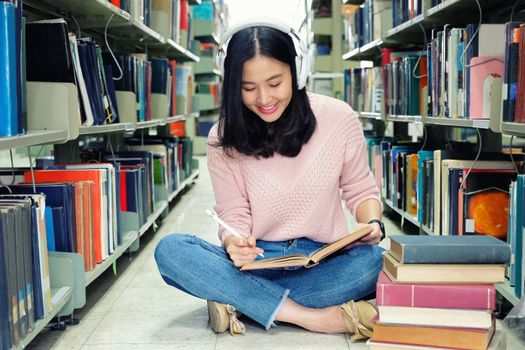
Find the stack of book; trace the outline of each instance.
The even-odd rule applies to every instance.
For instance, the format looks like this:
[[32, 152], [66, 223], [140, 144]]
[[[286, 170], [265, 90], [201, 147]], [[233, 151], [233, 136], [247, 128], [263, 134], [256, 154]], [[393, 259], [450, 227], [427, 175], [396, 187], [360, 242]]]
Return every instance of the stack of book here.
[[369, 343], [373, 349], [382, 349], [414, 346], [419, 347], [465, 349], [487, 349], [495, 332], [495, 319], [491, 312], [495, 309], [496, 297], [494, 284], [504, 281], [506, 264], [510, 262], [511, 252], [509, 245], [491, 236], [474, 235], [470, 236], [391, 236], [391, 250], [384, 255], [383, 270], [380, 274], [377, 285], [377, 304], [379, 313], [377, 321], [374, 326], [374, 333]]

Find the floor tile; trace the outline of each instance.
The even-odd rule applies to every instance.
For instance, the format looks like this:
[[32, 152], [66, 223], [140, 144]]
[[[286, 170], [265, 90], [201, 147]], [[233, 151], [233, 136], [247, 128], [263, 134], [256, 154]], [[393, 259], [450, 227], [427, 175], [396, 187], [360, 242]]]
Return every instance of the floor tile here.
[[204, 308], [186, 307], [182, 307], [175, 312], [168, 311], [162, 313], [156, 312], [142, 313], [132, 312], [118, 312], [110, 311], [105, 316], [85, 344], [120, 344], [124, 343], [147, 344], [192, 343], [209, 343], [214, 342], [216, 336], [208, 326], [208, 319], [206, 310]]
[[161, 344], [157, 344], [153, 343], [149, 344], [132, 344], [128, 343], [118, 344], [88, 344], [83, 347], [82, 346], [82, 350], [215, 350], [215, 342], [210, 343], [193, 343], [189, 344], [185, 343]]

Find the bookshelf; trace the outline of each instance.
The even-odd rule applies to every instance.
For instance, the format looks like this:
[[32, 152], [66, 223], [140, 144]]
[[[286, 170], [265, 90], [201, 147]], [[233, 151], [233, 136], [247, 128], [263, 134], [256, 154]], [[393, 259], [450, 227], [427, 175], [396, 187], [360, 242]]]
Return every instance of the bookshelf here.
[[[125, 137], [136, 131], [144, 135], [168, 135], [168, 126], [173, 123], [199, 118], [199, 112], [188, 112], [184, 114], [162, 116], [158, 119], [89, 126], [80, 125], [78, 112], [80, 95], [72, 95], [76, 88], [64, 88], [58, 84], [28, 82], [27, 103], [27, 132], [23, 135], [8, 137], [0, 137], [0, 151], [43, 145], [54, 145], [55, 160], [62, 162], [78, 162], [79, 147], [91, 142], [108, 144], [111, 139], [118, 148]], [[177, 64], [183, 66], [200, 61], [200, 55], [190, 50], [191, 44], [185, 45], [171, 37], [165, 36], [138, 20], [131, 14], [104, 0], [26, 0], [24, 4], [24, 13], [29, 22], [54, 18], [65, 18], [69, 31], [92, 37], [105, 51], [104, 30], [106, 26], [108, 40], [112, 49], [116, 52], [145, 54], [148, 59], [152, 57], [168, 57], [176, 60]], [[170, 193], [155, 193], [155, 209], [140, 227], [137, 212], [122, 212], [121, 244], [115, 247], [113, 253], [91, 271], [84, 271], [83, 257], [78, 253], [49, 252], [49, 274], [51, 282], [52, 308], [49, 313], [35, 323], [33, 328], [13, 349], [23, 349], [55, 318], [71, 315], [73, 310], [84, 307], [86, 288], [111, 267], [115, 268], [117, 260], [127, 252], [133, 252], [138, 249], [140, 238], [165, 216], [173, 203], [195, 182], [199, 175], [195, 160], [190, 158], [191, 169], [186, 172], [180, 168], [181, 174], [192, 173], [180, 179], [179, 187], [168, 187], [168, 183], [158, 186], [166, 192], [171, 188], [178, 188]], [[136, 111], [135, 95], [130, 94], [131, 108], [126, 111]], [[189, 5], [201, 5], [202, 0], [190, 0]], [[220, 76], [218, 69], [213, 69], [210, 74]], [[48, 153], [52, 148], [41, 148], [38, 154], [44, 149]], [[214, 36], [211, 40], [217, 42], [218, 38]], [[152, 107], [152, 119], [156, 116]], [[155, 104], [153, 97], [150, 103]], [[214, 6], [220, 6], [217, 1]]]
[[199, 114], [199, 118], [195, 120], [195, 133], [192, 137], [194, 142], [194, 154], [205, 155], [207, 146], [206, 142], [209, 129], [218, 119], [218, 110], [220, 106], [220, 89], [222, 78], [221, 72], [218, 66], [217, 55], [221, 38], [220, 35], [227, 24], [224, 14], [225, 6], [221, 1], [203, 0], [200, 5], [193, 7], [194, 15], [192, 19], [192, 25], [194, 39], [200, 42], [201, 60], [193, 65], [195, 77], [196, 93], [195, 98]]
[[[404, 136], [407, 141], [424, 140], [436, 145], [451, 141], [469, 141], [472, 145], [476, 131], [481, 139], [482, 151], [501, 151], [502, 146], [508, 145], [510, 136], [525, 137], [525, 124], [503, 121], [498, 112], [489, 119], [475, 119], [446, 117], [442, 105], [439, 105], [440, 111], [439, 115], [433, 115], [430, 107], [424, 109], [420, 103], [420, 113], [413, 113], [419, 115], [391, 115], [384, 111], [378, 114], [377, 109], [366, 109], [358, 112], [360, 119], [373, 125], [373, 137], [381, 139], [385, 133], [385, 125], [389, 136]], [[376, 37], [377, 31], [372, 30], [374, 35], [369, 42], [363, 42], [360, 46], [354, 47], [341, 55], [343, 59], [351, 61], [370, 61], [383, 72], [381, 60], [381, 49], [389, 48], [396, 52], [420, 52], [425, 57], [428, 44], [436, 33], [443, 30], [444, 25], [450, 25], [454, 28], [463, 28], [470, 24], [477, 24], [479, 20], [479, 13], [476, 0], [445, 0], [432, 8], [430, 1], [422, 1], [422, 12], [407, 19], [388, 29], [385, 36]], [[508, 23], [512, 7], [518, 3], [508, 0], [499, 1], [479, 0], [483, 16], [483, 23]], [[408, 221], [419, 230], [419, 234], [435, 235], [431, 228], [395, 205], [387, 198], [383, 198], [386, 207], [400, 216], [402, 223]], [[520, 300], [519, 292], [508, 281], [496, 286], [499, 293], [514, 305]], [[349, 93], [349, 100], [358, 101], [360, 108], [362, 104], [362, 98], [363, 88], [356, 89], [359, 98], [355, 99], [354, 92]], [[370, 86], [370, 81], [365, 81], [367, 75], [362, 73], [359, 79], [352, 80], [352, 84]], [[424, 126], [425, 134], [409, 135], [412, 126]], [[521, 10], [514, 12], [514, 21], [525, 22], [522, 11], [523, 7], [517, 7]], [[374, 81], [374, 89], [381, 87], [381, 105], [385, 104], [383, 93], [388, 90]], [[519, 257], [522, 243], [518, 241], [517, 246], [513, 246]], [[391, 95], [387, 98], [400, 98], [399, 95]], [[479, 139], [473, 145], [480, 145]], [[427, 95], [420, 100], [424, 102]], [[501, 37], [502, 43], [506, 39]], [[449, 88], [445, 86], [447, 93]]]
[[33, 330], [28, 333], [20, 342], [18, 346], [13, 348], [13, 350], [21, 350], [26, 348], [30, 343], [49, 323], [64, 307], [71, 300], [73, 296], [73, 289], [70, 287], [64, 287], [60, 288], [52, 288], [51, 292], [52, 294], [52, 309], [43, 319], [36, 321]]
[[403, 220], [406, 220], [410, 222], [415, 226], [419, 228], [421, 225], [417, 218], [400, 209], [393, 205], [393, 204], [390, 200], [386, 199], [384, 199], [384, 201], [390, 209], [391, 209], [400, 215], [402, 219], [402, 223], [401, 226], [403, 226]]
[[4, 150], [8, 149], [25, 147], [30, 146], [45, 144], [54, 144], [63, 142], [67, 141], [68, 133], [66, 130], [29, 130], [25, 135], [9, 137], [0, 138], [0, 150]]
[[138, 233], [135, 231], [130, 231], [125, 233], [122, 242], [108, 258], [101, 263], [97, 265], [94, 270], [85, 272], [85, 287], [89, 286], [93, 282], [114, 263], [115, 263], [120, 256], [122, 256], [135, 241], [138, 237]]

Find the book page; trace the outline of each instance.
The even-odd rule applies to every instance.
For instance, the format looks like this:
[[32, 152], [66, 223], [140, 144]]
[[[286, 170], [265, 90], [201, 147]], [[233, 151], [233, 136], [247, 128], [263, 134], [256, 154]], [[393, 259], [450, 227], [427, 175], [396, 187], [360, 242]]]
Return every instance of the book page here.
[[366, 235], [370, 232], [370, 229], [366, 227], [363, 227], [356, 230], [348, 235], [321, 248], [313, 252], [310, 256], [310, 260], [316, 263], [327, 256], [337, 251], [358, 240]]
[[270, 268], [288, 267], [297, 266], [304, 266], [308, 264], [310, 260], [307, 255], [299, 254], [294, 254], [273, 258], [255, 261], [251, 263], [246, 264], [241, 267], [241, 271], [250, 270]]

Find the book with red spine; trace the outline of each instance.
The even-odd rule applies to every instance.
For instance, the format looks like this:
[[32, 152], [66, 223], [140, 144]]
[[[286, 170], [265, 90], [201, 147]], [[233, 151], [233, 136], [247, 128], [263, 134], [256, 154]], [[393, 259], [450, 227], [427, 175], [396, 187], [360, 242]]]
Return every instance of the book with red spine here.
[[494, 310], [496, 305], [496, 293], [494, 285], [483, 284], [410, 284], [406, 283], [400, 284], [393, 283], [382, 270], [379, 275], [376, 292], [376, 302], [378, 306], [394, 306], [409, 307], [432, 308], [466, 309], [483, 310]]

